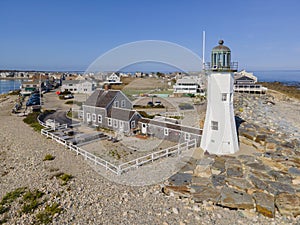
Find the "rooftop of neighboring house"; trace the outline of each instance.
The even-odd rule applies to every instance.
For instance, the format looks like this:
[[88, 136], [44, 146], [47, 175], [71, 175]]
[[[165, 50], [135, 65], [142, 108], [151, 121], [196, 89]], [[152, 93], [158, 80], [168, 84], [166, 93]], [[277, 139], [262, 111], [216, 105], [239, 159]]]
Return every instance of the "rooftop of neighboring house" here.
[[32, 76], [32, 80], [37, 81], [41, 81], [39, 80], [44, 81], [45, 81], [49, 79], [48, 75], [40, 74], [36, 74]]
[[64, 80], [63, 79], [62, 84], [77, 84], [81, 82], [81, 80]]
[[199, 84], [198, 80], [192, 77], [188, 77], [186, 76], [182, 78], [177, 80], [176, 84], [178, 85], [179, 84], [191, 84], [191, 85], [195, 84]]
[[142, 123], [145, 123], [155, 125], [163, 128], [167, 128], [179, 131], [191, 133], [198, 135], [202, 135], [202, 130], [201, 130], [197, 128], [190, 127], [178, 124], [172, 123], [169, 122], [152, 119], [143, 118], [139, 121]]
[[116, 96], [120, 91], [118, 90], [110, 90], [96, 89], [92, 94], [86, 101], [84, 105], [105, 108], [113, 101]]
[[77, 84], [87, 82], [92, 83], [92, 81], [88, 80], [79, 80], [75, 79], [77, 80], [64, 80], [63, 79], [62, 84]]
[[111, 118], [125, 121], [129, 121], [136, 112], [135, 110], [131, 110], [122, 108], [112, 107], [112, 109], [108, 113], [108, 117], [112, 117]]
[[236, 80], [243, 77], [247, 77], [253, 80], [255, 81], [253, 82], [257, 82], [257, 77], [253, 75], [255, 74], [248, 72], [247, 72], [244, 70], [242, 70], [242, 71], [234, 73], [234, 76], [235, 80]]

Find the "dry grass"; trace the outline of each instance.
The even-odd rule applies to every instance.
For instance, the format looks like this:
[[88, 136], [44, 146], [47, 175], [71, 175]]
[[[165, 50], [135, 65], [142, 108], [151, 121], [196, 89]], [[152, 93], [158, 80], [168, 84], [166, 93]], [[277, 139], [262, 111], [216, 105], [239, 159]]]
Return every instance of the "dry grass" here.
[[300, 89], [298, 87], [294, 86], [287, 86], [279, 82], [262, 82], [259, 84], [261, 84], [269, 89], [277, 91], [287, 95], [287, 96], [298, 99], [300, 100]]
[[137, 78], [133, 80], [129, 83], [130, 84], [124, 86], [124, 89], [144, 90], [162, 89], [168, 88], [167, 83], [163, 81], [165, 80], [153, 78]]

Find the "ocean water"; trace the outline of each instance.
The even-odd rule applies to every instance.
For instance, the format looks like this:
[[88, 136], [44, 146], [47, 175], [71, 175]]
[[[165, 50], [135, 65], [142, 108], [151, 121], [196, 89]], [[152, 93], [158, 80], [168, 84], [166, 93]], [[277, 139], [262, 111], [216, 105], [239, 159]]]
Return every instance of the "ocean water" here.
[[7, 93], [12, 90], [15, 90], [20, 89], [21, 83], [23, 81], [19, 80], [1, 80], [0, 78], [0, 94]]
[[278, 81], [283, 83], [287, 83], [294, 84], [292, 83], [299, 84], [300, 82], [300, 70], [271, 70], [269, 71], [252, 71], [257, 78], [258, 76], [258, 81], [262, 81], [271, 82]]

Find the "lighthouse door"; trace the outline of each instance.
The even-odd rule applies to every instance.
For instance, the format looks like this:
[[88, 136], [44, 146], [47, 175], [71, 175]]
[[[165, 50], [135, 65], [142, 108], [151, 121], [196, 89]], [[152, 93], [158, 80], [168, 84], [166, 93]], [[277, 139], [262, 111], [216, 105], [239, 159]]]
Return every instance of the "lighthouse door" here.
[[223, 141], [222, 144], [222, 152], [223, 154], [227, 154], [230, 153], [230, 142], [228, 141]]
[[147, 124], [146, 123], [142, 123], [142, 134], [147, 134]]

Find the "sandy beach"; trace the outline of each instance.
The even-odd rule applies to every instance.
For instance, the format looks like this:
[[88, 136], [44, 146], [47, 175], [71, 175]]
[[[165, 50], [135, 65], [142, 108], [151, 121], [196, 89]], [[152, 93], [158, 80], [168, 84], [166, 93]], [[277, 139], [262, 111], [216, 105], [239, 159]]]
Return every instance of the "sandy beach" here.
[[[10, 112], [14, 102], [15, 95], [0, 99], [0, 124], [1, 128], [0, 135], [0, 198], [19, 187], [26, 187], [28, 191], [38, 189], [44, 193], [43, 202], [33, 213], [24, 213], [20, 215], [20, 203], [16, 202], [12, 203], [10, 211], [0, 214], [0, 221], [7, 222], [6, 224], [37, 224], [36, 215], [44, 209], [46, 204], [58, 203], [62, 210], [60, 214], [54, 214], [52, 224], [59, 224], [171, 224], [281, 224], [300, 224], [299, 215], [297, 218], [281, 216], [277, 213], [275, 218], [267, 218], [252, 211], [238, 210], [231, 210], [206, 203], [198, 204], [189, 199], [180, 199], [173, 196], [166, 196], [161, 190], [161, 183], [149, 186], [137, 187], [122, 185], [105, 179], [82, 158], [67, 150], [61, 145], [50, 139], [44, 137], [24, 123], [21, 117], [12, 116]], [[293, 124], [292, 130], [281, 126], [281, 130], [287, 129], [286, 133], [291, 136], [294, 131], [294, 137], [298, 139], [300, 130], [299, 117], [300, 104], [299, 100], [276, 97], [276, 104], [269, 115], [271, 119], [275, 121], [274, 128], [280, 118], [288, 124]], [[73, 178], [64, 186], [57, 173], [71, 174]], [[42, 161], [47, 153], [56, 157], [51, 161]], [[149, 176], [143, 179], [151, 179]], [[243, 113], [246, 113], [246, 108]]]

